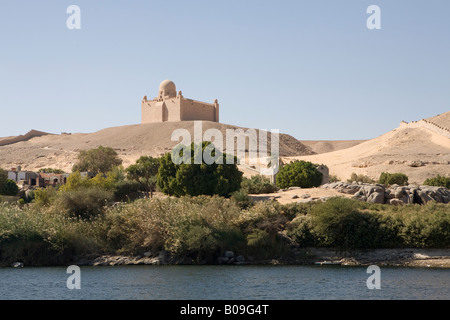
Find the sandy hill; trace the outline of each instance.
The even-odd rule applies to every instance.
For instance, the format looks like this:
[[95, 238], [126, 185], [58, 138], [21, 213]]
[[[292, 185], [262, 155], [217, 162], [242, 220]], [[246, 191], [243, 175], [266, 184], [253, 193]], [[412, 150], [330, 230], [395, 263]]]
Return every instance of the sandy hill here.
[[[133, 163], [142, 155], [158, 156], [170, 151], [178, 142], [171, 141], [172, 132], [177, 129], [187, 129], [190, 133], [193, 140], [193, 121], [153, 123], [108, 128], [92, 133], [83, 133], [52, 135], [45, 135], [27, 140], [0, 146], [0, 167], [7, 169], [21, 165], [23, 170], [34, 170], [44, 167], [50, 167], [62, 169], [69, 172], [75, 162], [79, 151], [98, 147], [100, 145], [114, 148], [124, 162], [125, 167]], [[280, 155], [285, 156], [307, 155], [314, 154], [309, 147], [305, 146], [293, 137], [286, 134], [280, 134]], [[247, 129], [219, 123], [204, 121], [202, 125], [203, 132], [208, 129], [213, 128], [220, 130], [224, 136], [227, 129]], [[270, 132], [267, 138], [270, 142]]]
[[301, 142], [305, 145], [311, 148], [316, 154], [331, 152], [352, 147], [368, 140], [302, 140]]
[[450, 111], [427, 119], [426, 120], [432, 123], [438, 124], [437, 125], [447, 129], [450, 130]]
[[[407, 126], [402, 126], [374, 139], [361, 143], [349, 148], [316, 155], [286, 158], [286, 160], [300, 159], [327, 165], [330, 170], [330, 174], [336, 175], [343, 180], [348, 179], [353, 172], [367, 175], [377, 180], [381, 172], [402, 172], [409, 176], [409, 182], [421, 184], [427, 178], [432, 177], [438, 174], [450, 176], [450, 140], [445, 134], [433, 131], [425, 127], [411, 127]], [[450, 112], [431, 118], [433, 122], [438, 123], [443, 127], [450, 128]]]
[[27, 141], [33, 138], [48, 135], [50, 134], [48, 133], [35, 130], [30, 130], [27, 134], [23, 135], [0, 138], [0, 146], [8, 145], [24, 141]]

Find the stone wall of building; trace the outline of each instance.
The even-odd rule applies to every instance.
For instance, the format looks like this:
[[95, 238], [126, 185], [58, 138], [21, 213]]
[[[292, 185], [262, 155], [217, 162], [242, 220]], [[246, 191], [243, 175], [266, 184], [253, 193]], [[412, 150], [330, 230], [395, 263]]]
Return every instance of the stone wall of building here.
[[143, 99], [141, 107], [142, 108], [141, 121], [143, 123], [165, 122], [190, 121], [200, 120], [207, 121], [219, 122], [219, 105], [216, 99], [213, 104], [184, 98], [180, 90], [176, 95], [176, 88], [174, 83], [170, 80], [166, 80], [161, 83], [158, 96], [152, 100], [148, 100], [146, 95]]
[[218, 122], [216, 119], [216, 109], [214, 104], [210, 104], [188, 99], [181, 99], [182, 113], [182, 120], [186, 121], [199, 120]]

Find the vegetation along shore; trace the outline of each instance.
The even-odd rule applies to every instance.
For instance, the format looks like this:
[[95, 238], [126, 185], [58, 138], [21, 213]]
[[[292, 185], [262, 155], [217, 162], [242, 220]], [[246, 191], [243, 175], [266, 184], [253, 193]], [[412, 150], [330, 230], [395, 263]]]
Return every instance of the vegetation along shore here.
[[[0, 202], [0, 264], [7, 267], [18, 261], [25, 266], [153, 264], [317, 264], [366, 265], [371, 264], [434, 267], [450, 267], [450, 204], [431, 201], [420, 204], [393, 205], [367, 202], [342, 196], [306, 202], [281, 203], [271, 198], [253, 201], [249, 194], [271, 194], [279, 189], [262, 177], [243, 178], [235, 165], [175, 165], [170, 160], [170, 153], [159, 159], [143, 157], [125, 170], [118, 161], [105, 161], [102, 152], [113, 158], [115, 153], [103, 148], [82, 153], [73, 173], [69, 176], [65, 185], [30, 190], [18, 201], [12, 203]], [[311, 163], [294, 163], [296, 170], [292, 175], [288, 164], [282, 166], [276, 183], [285, 187], [295, 185], [299, 188], [314, 188], [320, 184], [320, 175]], [[110, 163], [109, 167], [95, 168], [89, 159], [100, 159], [101, 164]], [[99, 172], [94, 178], [82, 177], [78, 170]]]

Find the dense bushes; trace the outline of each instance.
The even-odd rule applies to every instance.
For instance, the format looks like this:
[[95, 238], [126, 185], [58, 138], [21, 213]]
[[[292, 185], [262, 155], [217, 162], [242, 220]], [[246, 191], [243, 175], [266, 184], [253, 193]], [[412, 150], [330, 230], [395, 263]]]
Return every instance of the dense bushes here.
[[450, 177], [445, 177], [438, 175], [436, 177], [432, 178], [426, 179], [423, 184], [425, 185], [441, 187], [446, 187], [444, 188], [450, 189]]
[[288, 234], [301, 245], [313, 245], [339, 248], [344, 249], [361, 248], [359, 249], [373, 248], [410, 247], [425, 248], [429, 247], [440, 248], [448, 248], [450, 244], [450, 206], [446, 204], [440, 204], [432, 202], [422, 206], [416, 205], [399, 207], [387, 205], [370, 204], [354, 200], [342, 198], [332, 198], [326, 202], [314, 205], [308, 215], [294, 219], [288, 228]]
[[[123, 203], [105, 207], [103, 201], [96, 201], [106, 196], [96, 190], [78, 190], [66, 191], [64, 196], [55, 200], [48, 206], [25, 205], [21, 206], [0, 204], [0, 265], [20, 260], [30, 265], [47, 264], [67, 264], [76, 258], [93, 257], [103, 254], [119, 254], [142, 255], [146, 251], [157, 252], [165, 249], [182, 262], [185, 258], [211, 263], [226, 250], [232, 250], [236, 254], [257, 259], [290, 258], [292, 245], [303, 247], [313, 246], [345, 249], [386, 248], [394, 247], [441, 248], [450, 248], [450, 205], [429, 202], [424, 205], [393, 206], [372, 204], [344, 198], [333, 198], [323, 203], [315, 203], [282, 205], [275, 201], [258, 202], [244, 210], [239, 207], [234, 200], [216, 196], [142, 199], [129, 203]], [[90, 197], [89, 206], [82, 200]], [[36, 192], [37, 199], [44, 199]]]
[[73, 262], [78, 257], [88, 257], [102, 254], [106, 244], [102, 241], [103, 228], [99, 219], [88, 221], [70, 218], [49, 210], [34, 210], [31, 206], [20, 207], [3, 203], [0, 207], [0, 265], [9, 265], [15, 261], [21, 261], [28, 265], [59, 265]]
[[332, 246], [346, 249], [351, 248], [378, 248], [395, 246], [401, 244], [395, 235], [394, 230], [385, 227], [389, 218], [382, 215], [376, 212], [365, 212], [359, 203], [345, 198], [337, 198], [315, 206], [311, 211], [312, 221], [312, 231], [318, 239], [318, 242], [325, 246]]
[[405, 174], [401, 173], [392, 173], [382, 172], [380, 175], [378, 183], [388, 186], [395, 184], [402, 186], [404, 185], [408, 185], [408, 178]]
[[[180, 163], [173, 163], [177, 160], [172, 159], [172, 154], [168, 153], [160, 159], [160, 165], [157, 180], [157, 184], [161, 191], [166, 194], [180, 197], [187, 195], [193, 196], [204, 195], [212, 195], [229, 196], [240, 188], [242, 177], [242, 173], [237, 166], [237, 158], [233, 164], [227, 164], [227, 155], [215, 150], [210, 142], [203, 142], [201, 145], [192, 143], [189, 149], [190, 155], [183, 149], [179, 149], [179, 156], [187, 161]], [[208, 150], [212, 150], [212, 158], [222, 158], [222, 164], [218, 163], [206, 164], [203, 156], [201, 164], [195, 164], [197, 158], [199, 154], [204, 155]]]
[[281, 188], [286, 188], [294, 186], [305, 188], [308, 188], [320, 186], [321, 182], [322, 182], [323, 174], [317, 169], [317, 165], [310, 162], [297, 160], [281, 167], [276, 177], [277, 185]]
[[56, 206], [63, 209], [70, 216], [85, 219], [89, 219], [94, 218], [102, 213], [105, 206], [112, 201], [114, 197], [114, 193], [99, 187], [87, 187], [89, 188], [84, 188], [62, 192], [59, 196], [57, 201]]

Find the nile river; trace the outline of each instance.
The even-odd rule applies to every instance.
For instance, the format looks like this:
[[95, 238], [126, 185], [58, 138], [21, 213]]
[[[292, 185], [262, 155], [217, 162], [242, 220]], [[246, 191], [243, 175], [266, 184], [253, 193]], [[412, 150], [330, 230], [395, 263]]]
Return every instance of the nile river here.
[[103, 267], [80, 267], [80, 289], [68, 289], [67, 280], [70, 275], [65, 267], [21, 268], [0, 268], [0, 299], [42, 299], [49, 300], [70, 299], [107, 300], [111, 299], [134, 300], [264, 300], [334, 299], [450, 299], [450, 269], [391, 267], [382, 267], [380, 274], [381, 289], [368, 289], [366, 282], [370, 275], [365, 267], [319, 266], [244, 266], [125, 266]]

